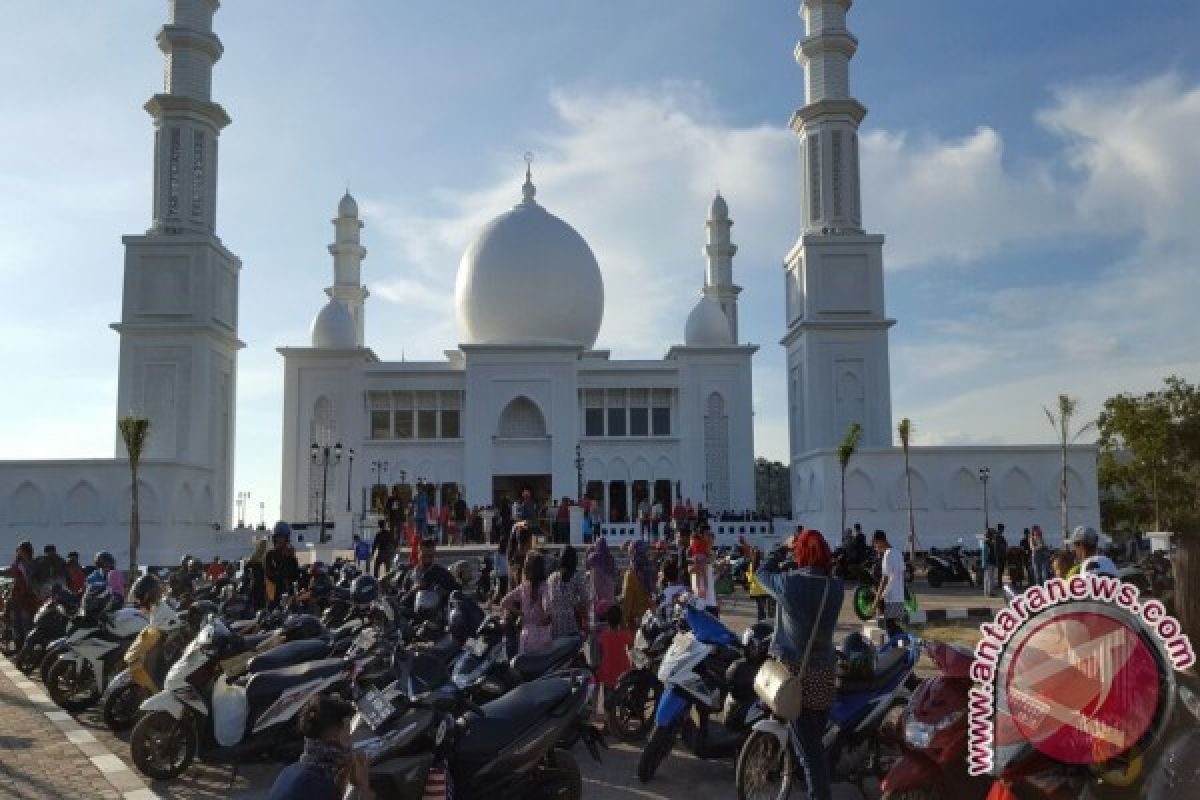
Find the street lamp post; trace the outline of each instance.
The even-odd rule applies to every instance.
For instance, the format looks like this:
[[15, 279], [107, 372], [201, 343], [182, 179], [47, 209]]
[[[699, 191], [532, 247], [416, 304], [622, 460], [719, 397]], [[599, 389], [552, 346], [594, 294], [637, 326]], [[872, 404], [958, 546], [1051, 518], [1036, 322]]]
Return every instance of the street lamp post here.
[[581, 451], [581, 445], [577, 443], [575, 449], [575, 465], [577, 473], [577, 491], [576, 502], [581, 504], [583, 495], [583, 474], [584, 460]]
[[990, 468], [983, 467], [978, 470], [979, 479], [982, 485], [983, 501], [983, 505], [985, 520], [985, 533], [990, 527], [990, 522], [988, 504], [988, 493], [987, 488], [990, 477]]
[[352, 475], [354, 456], [354, 451], [352, 447], [348, 451], [348, 474], [347, 483], [346, 506], [346, 511], [351, 513], [351, 493]]
[[327, 539], [326, 529], [327, 491], [328, 473], [332, 454], [332, 460], [335, 465], [340, 462], [342, 455], [342, 446], [339, 441], [331, 449], [328, 445], [320, 446], [314, 441], [310, 448], [311, 456], [313, 464], [320, 464], [322, 468], [322, 486], [320, 496], [320, 543], [325, 543]]

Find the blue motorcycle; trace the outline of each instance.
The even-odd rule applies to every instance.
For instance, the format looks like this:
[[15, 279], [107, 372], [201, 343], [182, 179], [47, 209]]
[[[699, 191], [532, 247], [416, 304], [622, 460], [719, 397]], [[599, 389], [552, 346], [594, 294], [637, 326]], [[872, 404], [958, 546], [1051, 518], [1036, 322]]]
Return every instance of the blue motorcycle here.
[[[891, 637], [878, 651], [873, 676], [840, 679], [824, 738], [824, 748], [832, 782], [850, 782], [863, 791], [863, 779], [871, 776], [882, 778], [900, 753], [897, 723], [911, 696], [913, 674], [920, 654], [919, 642], [907, 633]], [[781, 800], [788, 797], [794, 786], [805, 783], [799, 744], [792, 726], [768, 712], [768, 716], [756, 723], [743, 745], [736, 761], [737, 800]]]
[[680, 735], [693, 753], [703, 759], [727, 757], [736, 753], [754, 723], [764, 718], [765, 712], [757, 703], [753, 688], [754, 677], [766, 654], [770, 638], [751, 628], [742, 640], [716, 618], [704, 611], [689, 604], [685, 607], [683, 624], [663, 658], [657, 675], [664, 689], [655, 710], [654, 725], [638, 763], [637, 774], [642, 783], [649, 781], [673, 747], [676, 736]]

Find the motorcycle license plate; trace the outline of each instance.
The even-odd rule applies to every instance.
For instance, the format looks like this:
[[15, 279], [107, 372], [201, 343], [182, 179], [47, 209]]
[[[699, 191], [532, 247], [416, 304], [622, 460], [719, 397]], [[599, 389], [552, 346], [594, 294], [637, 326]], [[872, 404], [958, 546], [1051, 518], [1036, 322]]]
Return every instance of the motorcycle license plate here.
[[387, 697], [377, 689], [370, 689], [359, 698], [356, 704], [359, 712], [372, 730], [378, 730], [386, 724], [395, 712], [395, 708]]

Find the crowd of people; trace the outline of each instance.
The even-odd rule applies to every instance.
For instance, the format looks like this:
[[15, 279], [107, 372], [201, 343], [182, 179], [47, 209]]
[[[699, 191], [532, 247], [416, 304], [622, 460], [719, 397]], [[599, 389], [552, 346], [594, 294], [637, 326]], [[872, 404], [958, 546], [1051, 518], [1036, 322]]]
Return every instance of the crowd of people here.
[[1087, 526], [1077, 526], [1067, 538], [1062, 549], [1054, 549], [1048, 544], [1041, 528], [1037, 525], [1025, 529], [1016, 546], [1010, 546], [1005, 536], [1004, 523], [986, 531], [980, 549], [980, 567], [982, 590], [989, 596], [996, 596], [1003, 588], [1006, 574], [1012, 591], [1019, 591], [1026, 586], [1043, 583], [1053, 577], [1069, 577], [1082, 571], [1116, 575], [1117, 567], [1110, 557], [1099, 552], [1099, 536], [1095, 529]]

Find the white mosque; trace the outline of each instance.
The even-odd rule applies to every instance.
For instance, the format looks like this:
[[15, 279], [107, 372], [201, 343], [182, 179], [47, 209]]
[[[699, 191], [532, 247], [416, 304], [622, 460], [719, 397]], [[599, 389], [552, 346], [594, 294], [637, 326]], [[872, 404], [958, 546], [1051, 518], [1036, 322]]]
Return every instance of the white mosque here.
[[[716, 510], [754, 507], [752, 359], [758, 347], [740, 341], [729, 207], [717, 194], [706, 216], [703, 285], [678, 344], [666, 344], [659, 360], [620, 360], [595, 345], [604, 313], [603, 263], [573, 226], [550, 213], [529, 169], [514, 203], [463, 244], [455, 297], [459, 342], [435, 362], [384, 361], [368, 343], [360, 211], [349, 193], [339, 202], [334, 224], [333, 279], [305, 346], [285, 347], [281, 517], [302, 524], [331, 519], [340, 541], [373, 505], [379, 484], [406, 496], [421, 482], [439, 503], [461, 497], [470, 505], [488, 505], [528, 488], [537, 498], [577, 497], [580, 489], [598, 503], [618, 532], [643, 497], [667, 503], [685, 497]], [[215, 229], [218, 134], [231, 120], [210, 95], [212, 68], [223, 52], [211, 24], [220, 0], [168, 0], [169, 20], [156, 38], [166, 61], [164, 89], [145, 105], [155, 123], [153, 222], [145, 234], [127, 236], [120, 339], [118, 413], [141, 412], [153, 426], [140, 484], [143, 561], [165, 564], [187, 551], [243, 553], [244, 535], [230, 533], [234, 442], [239, 260], [220, 242]], [[801, 0], [806, 32], [795, 53], [806, 72], [806, 103], [791, 119], [800, 144], [803, 208], [800, 239], [783, 260], [793, 518], [829, 533], [841, 526], [841, 475], [834, 448], [852, 422], [863, 427], [862, 447], [846, 476], [848, 520], [898, 533], [908, 528], [904, 461], [893, 445], [888, 346], [881, 236], [864, 232], [860, 199], [858, 129], [866, 109], [849, 92], [848, 66], [858, 44], [844, 24], [852, 0]], [[1058, 516], [1061, 454], [1054, 445], [912, 448], [910, 474], [919, 545], [938, 545], [980, 530], [985, 518], [1018, 529], [1038, 522], [1053, 534]], [[0, 462], [0, 548], [25, 538], [88, 552], [104, 547], [126, 555], [130, 480], [120, 441], [114, 459]], [[1094, 447], [1080, 446], [1067, 459], [1071, 522], [1099, 526]], [[322, 461], [339, 446], [348, 463], [326, 471]]]

